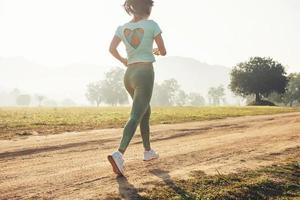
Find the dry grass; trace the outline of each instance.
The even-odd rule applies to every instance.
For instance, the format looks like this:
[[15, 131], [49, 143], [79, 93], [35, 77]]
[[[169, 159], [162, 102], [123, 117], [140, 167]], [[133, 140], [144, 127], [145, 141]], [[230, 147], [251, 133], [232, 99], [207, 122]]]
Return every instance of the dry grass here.
[[[46, 134], [55, 134], [65, 132], [107, 128], [116, 128], [123, 127], [129, 117], [130, 109], [129, 107], [104, 107], [100, 108], [80, 107], [78, 108], [0, 108], [0, 139], [10, 139], [16, 136], [23, 135]], [[259, 115], [292, 112], [300, 111], [300, 109], [292, 108], [270, 107], [157, 107], [152, 109], [151, 124], [160, 124], [207, 120], [220, 119], [228, 117], [233, 117], [251, 115]]]

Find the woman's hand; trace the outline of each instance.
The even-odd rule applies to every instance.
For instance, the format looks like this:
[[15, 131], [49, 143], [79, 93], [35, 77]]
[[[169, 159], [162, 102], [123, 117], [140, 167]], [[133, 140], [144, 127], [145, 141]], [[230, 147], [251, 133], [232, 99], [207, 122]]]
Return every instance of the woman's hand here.
[[120, 60], [123, 64], [124, 65], [127, 67], [128, 67], [128, 59], [126, 58], [121, 58]]
[[160, 54], [161, 56], [160, 51], [158, 48], [154, 48], [153, 50], [153, 54], [159, 56]]

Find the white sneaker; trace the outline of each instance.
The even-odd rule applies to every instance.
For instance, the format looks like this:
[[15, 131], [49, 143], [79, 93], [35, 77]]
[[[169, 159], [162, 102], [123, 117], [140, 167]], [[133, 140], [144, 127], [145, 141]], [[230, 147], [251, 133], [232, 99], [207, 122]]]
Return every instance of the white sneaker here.
[[124, 176], [124, 161], [122, 153], [121, 153], [118, 151], [114, 152], [113, 154], [108, 156], [108, 159], [111, 164], [113, 168], [113, 170], [116, 174]]
[[155, 152], [155, 151], [151, 149], [150, 151], [145, 151], [144, 154], [144, 159], [142, 160], [147, 161], [148, 161], [159, 158], [159, 154]]

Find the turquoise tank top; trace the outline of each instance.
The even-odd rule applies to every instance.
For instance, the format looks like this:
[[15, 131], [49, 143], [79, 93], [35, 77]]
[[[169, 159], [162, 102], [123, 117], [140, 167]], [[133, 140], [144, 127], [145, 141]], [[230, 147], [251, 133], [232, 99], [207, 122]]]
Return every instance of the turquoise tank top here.
[[155, 21], [151, 20], [144, 19], [137, 22], [129, 22], [123, 25], [118, 27], [115, 33], [115, 35], [121, 39], [125, 45], [128, 59], [128, 64], [131, 64], [139, 62], [155, 62], [155, 58], [153, 54], [153, 44], [154, 38], [162, 32], [159, 26]]

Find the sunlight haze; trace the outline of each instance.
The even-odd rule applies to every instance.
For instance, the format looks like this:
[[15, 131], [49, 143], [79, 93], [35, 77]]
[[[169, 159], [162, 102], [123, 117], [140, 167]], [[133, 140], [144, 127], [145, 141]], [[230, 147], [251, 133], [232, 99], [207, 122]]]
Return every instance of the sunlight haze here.
[[[187, 0], [183, 1], [165, 0], [156, 0], [151, 18], [157, 21], [161, 26], [168, 50], [168, 55], [191, 57], [212, 64], [218, 64], [231, 67], [237, 63], [246, 60], [251, 56], [270, 56], [288, 66], [289, 71], [300, 71], [300, 58], [298, 54], [300, 50], [300, 42], [299, 38], [300, 32], [300, 2], [296, 0], [228, 0], [224, 1], [218, 0]], [[118, 25], [131, 19], [122, 8], [123, 1], [119, 0], [102, 1], [96, 0], [0, 0], [0, 57], [7, 57], [22, 56], [32, 61], [52, 67], [64, 65], [77, 62], [110, 66], [120, 65], [109, 54], [107, 49], [115, 30]]]
[[[0, 92], [7, 94], [15, 88], [26, 94], [44, 94], [47, 98], [56, 100], [71, 99], [82, 106], [88, 104], [85, 94], [89, 83], [103, 79], [104, 73], [116, 67], [126, 68], [114, 59], [108, 51], [109, 45], [118, 26], [127, 22], [131, 19], [123, 9], [123, 0], [28, 0], [0, 0]], [[300, 39], [300, 0], [187, 0], [183, 1], [171, 0], [156, 0], [150, 19], [157, 21], [162, 30], [168, 54], [166, 58], [157, 57], [155, 81], [158, 83], [175, 77], [182, 89], [188, 92], [198, 92], [205, 97], [209, 88], [223, 85], [226, 90], [228, 103], [235, 104], [237, 100], [233, 99], [228, 87], [230, 69], [238, 63], [243, 62], [254, 56], [271, 57], [286, 66], [287, 73], [300, 71]], [[13, 105], [11, 100], [2, 100], [2, 105]], [[125, 56], [125, 49], [122, 44], [118, 50]]]

